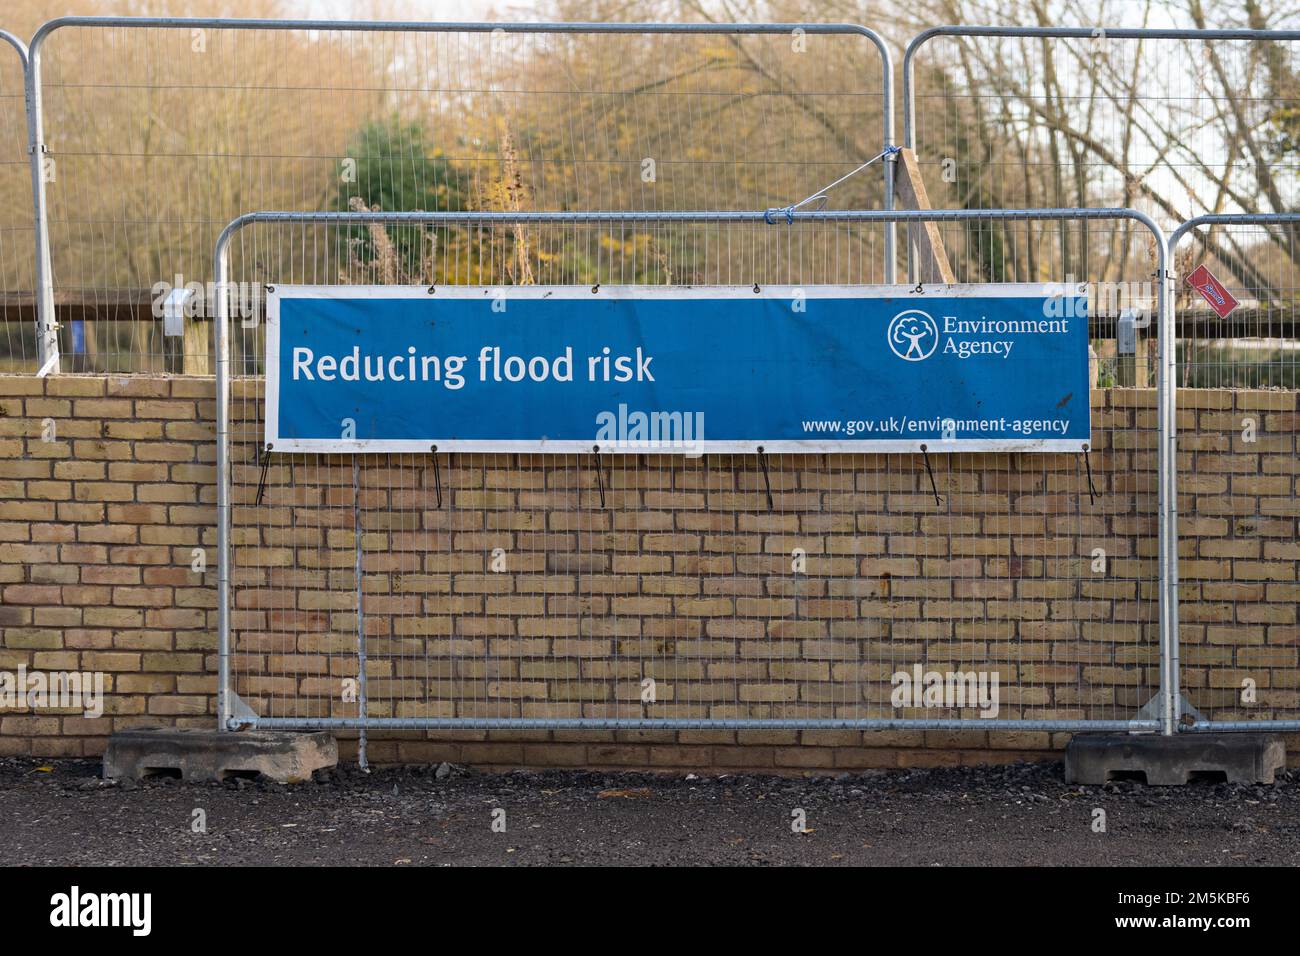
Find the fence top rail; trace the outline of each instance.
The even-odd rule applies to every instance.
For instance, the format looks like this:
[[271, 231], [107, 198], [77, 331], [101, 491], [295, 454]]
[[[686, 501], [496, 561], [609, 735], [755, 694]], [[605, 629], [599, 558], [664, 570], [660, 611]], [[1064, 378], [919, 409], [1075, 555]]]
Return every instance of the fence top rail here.
[[29, 54], [27, 45], [14, 34], [6, 30], [0, 30], [0, 41], [4, 41], [14, 48], [20, 58], [25, 73], [29, 59]]
[[1120, 39], [1231, 40], [1262, 40], [1291, 41], [1300, 40], [1300, 30], [1159, 28], [1061, 27], [1031, 27], [976, 25], [939, 25], [920, 32], [907, 43], [902, 62], [903, 142], [906, 147], [914, 147], [915, 112], [914, 93], [914, 59], [917, 52], [927, 41], [940, 36], [963, 37]]
[[1180, 224], [1169, 236], [1169, 246], [1171, 251], [1185, 235], [1193, 230], [1203, 226], [1220, 225], [1266, 225], [1276, 223], [1300, 223], [1300, 213], [1252, 213], [1230, 214], [1208, 214], [1195, 217]]
[[1096, 26], [1090, 27], [1038, 27], [971, 25], [939, 25], [927, 29], [918, 34], [908, 43], [906, 55], [934, 36], [972, 36], [1042, 38], [1186, 39], [1195, 40], [1245, 39], [1250, 40], [1300, 40], [1300, 30], [1279, 30], [1236, 28], [1128, 28]]
[[1096, 208], [1057, 208], [883, 210], [863, 209], [793, 211], [777, 210], [539, 211], [411, 211], [339, 212], [317, 211], [255, 211], [233, 218], [220, 235], [223, 240], [245, 226], [257, 223], [328, 224], [485, 225], [666, 223], [763, 223], [778, 225], [805, 222], [933, 222], [990, 219], [1005, 220], [1129, 219], [1142, 223], [1163, 238], [1163, 233], [1156, 221], [1140, 210], [1124, 207]]
[[545, 22], [379, 20], [375, 21], [301, 19], [80, 16], [66, 16], [44, 22], [36, 32], [31, 43], [33, 50], [51, 33], [63, 27], [192, 28], [268, 30], [304, 30], [370, 32], [434, 32], [584, 34], [610, 33], [615, 34], [781, 34], [799, 30], [811, 34], [854, 34], [868, 37], [887, 57], [888, 49], [879, 33], [862, 25], [844, 22], [828, 23], [799, 22], [722, 23], [620, 22], [563, 21]]
[[1147, 214], [1134, 208], [1117, 207], [1109, 208], [1030, 208], [983, 210], [959, 209], [782, 211], [773, 219], [773, 211], [673, 211], [583, 212], [579, 211], [355, 212], [326, 212], [260, 211], [243, 214], [230, 221], [218, 237], [215, 248], [216, 277], [219, 289], [225, 279], [223, 264], [230, 241], [245, 226], [256, 224], [335, 225], [389, 224], [394, 225], [434, 225], [623, 224], [633, 223], [724, 224], [764, 223], [776, 226], [798, 223], [882, 223], [1027, 220], [1044, 221], [1126, 219], [1140, 223], [1149, 230], [1157, 244], [1158, 273], [1167, 269], [1169, 243], [1159, 224]]

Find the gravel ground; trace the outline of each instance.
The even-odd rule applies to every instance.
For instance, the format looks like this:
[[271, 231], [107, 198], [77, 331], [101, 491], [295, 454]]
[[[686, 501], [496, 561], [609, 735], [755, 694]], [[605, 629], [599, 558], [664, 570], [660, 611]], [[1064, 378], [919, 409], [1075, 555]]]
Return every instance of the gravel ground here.
[[[450, 766], [377, 770], [367, 775], [347, 766], [295, 787], [241, 779], [199, 787], [160, 777], [135, 785], [100, 781], [98, 762], [0, 759], [0, 865], [551, 865], [582, 864], [665, 865], [1300, 865], [1300, 771], [1287, 772], [1273, 788], [1202, 784], [1179, 788], [1149, 788], [1128, 782], [1093, 788], [1066, 785], [1058, 763], [866, 773], [810, 780], [752, 776], [682, 777], [563, 771], [481, 774]], [[1093, 832], [1094, 809], [1105, 810], [1106, 833]], [[806, 814], [806, 833], [791, 832], [796, 809]], [[193, 832], [196, 809], [206, 814], [206, 832]], [[493, 832], [494, 811], [504, 810], [505, 832]]]

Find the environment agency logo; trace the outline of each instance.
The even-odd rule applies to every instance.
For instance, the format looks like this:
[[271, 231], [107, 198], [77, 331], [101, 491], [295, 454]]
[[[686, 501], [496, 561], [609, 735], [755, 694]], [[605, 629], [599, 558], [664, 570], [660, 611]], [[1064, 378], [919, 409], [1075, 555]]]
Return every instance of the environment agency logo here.
[[938, 325], [930, 315], [920, 310], [911, 309], [900, 313], [893, 318], [887, 329], [887, 339], [890, 347], [896, 356], [908, 361], [921, 361], [933, 354], [937, 347], [939, 338]]

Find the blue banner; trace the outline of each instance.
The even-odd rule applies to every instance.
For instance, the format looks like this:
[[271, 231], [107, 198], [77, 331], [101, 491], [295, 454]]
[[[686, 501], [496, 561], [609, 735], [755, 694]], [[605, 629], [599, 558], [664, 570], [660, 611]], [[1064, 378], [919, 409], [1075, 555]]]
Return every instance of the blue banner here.
[[267, 302], [267, 443], [276, 451], [449, 451], [660, 452], [664, 453], [898, 451], [1079, 451], [1090, 441], [1087, 303], [1081, 292], [1049, 295], [1043, 285], [941, 286], [918, 293], [903, 287], [819, 287], [811, 289], [577, 287], [276, 287]]

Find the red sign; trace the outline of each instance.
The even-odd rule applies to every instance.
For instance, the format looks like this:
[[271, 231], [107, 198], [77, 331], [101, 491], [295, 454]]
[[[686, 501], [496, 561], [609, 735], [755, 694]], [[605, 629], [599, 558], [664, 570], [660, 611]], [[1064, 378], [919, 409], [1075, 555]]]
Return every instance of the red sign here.
[[1186, 282], [1194, 288], [1210, 305], [1220, 318], [1226, 318], [1240, 303], [1209, 270], [1205, 265], [1200, 265], [1187, 277]]

